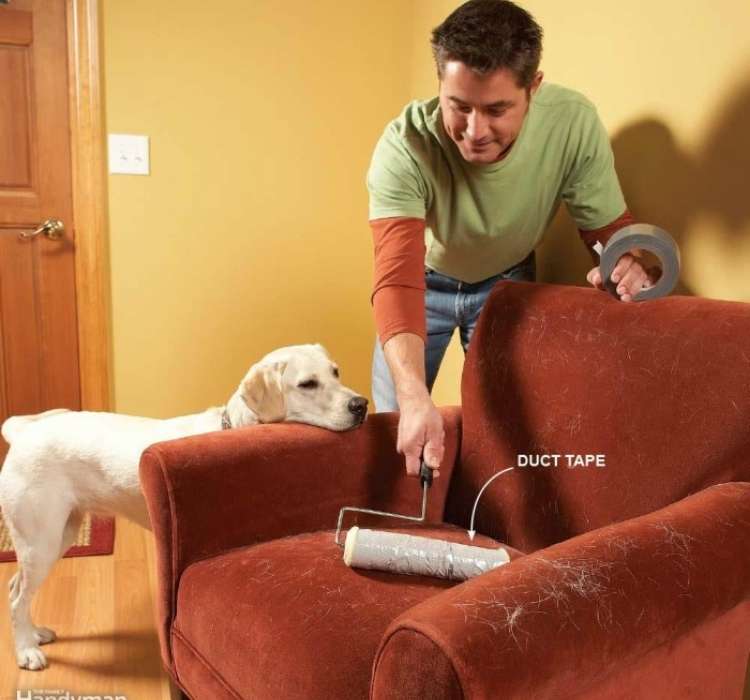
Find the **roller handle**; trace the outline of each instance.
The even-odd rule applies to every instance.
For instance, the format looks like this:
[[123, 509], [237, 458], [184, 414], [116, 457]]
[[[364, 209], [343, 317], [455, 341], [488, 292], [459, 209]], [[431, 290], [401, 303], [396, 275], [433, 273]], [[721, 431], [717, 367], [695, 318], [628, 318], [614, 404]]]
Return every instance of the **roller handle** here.
[[420, 478], [422, 486], [430, 487], [432, 485], [433, 477], [433, 471], [422, 459], [420, 469]]

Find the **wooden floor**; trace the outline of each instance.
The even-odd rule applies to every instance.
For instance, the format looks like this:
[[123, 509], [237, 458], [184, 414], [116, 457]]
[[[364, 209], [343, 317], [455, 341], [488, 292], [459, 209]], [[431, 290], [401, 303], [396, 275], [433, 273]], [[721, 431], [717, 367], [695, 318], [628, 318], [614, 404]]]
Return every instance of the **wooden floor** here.
[[42, 672], [17, 669], [11, 640], [7, 593], [9, 580], [17, 568], [15, 563], [0, 563], [0, 700], [16, 700], [16, 690], [51, 690], [68, 691], [72, 694], [123, 695], [129, 700], [167, 700], [178, 697], [162, 671], [153, 609], [155, 574], [152, 535], [126, 520], [118, 519], [116, 523], [115, 551], [113, 555], [63, 559], [56, 564], [50, 576], [37, 594], [32, 609], [34, 623], [55, 629], [59, 640], [43, 646], [50, 666]]

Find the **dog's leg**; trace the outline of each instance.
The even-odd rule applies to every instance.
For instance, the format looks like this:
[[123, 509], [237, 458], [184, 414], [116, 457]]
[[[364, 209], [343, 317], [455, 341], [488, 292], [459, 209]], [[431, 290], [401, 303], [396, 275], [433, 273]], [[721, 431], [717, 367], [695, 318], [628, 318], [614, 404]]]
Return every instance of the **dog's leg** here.
[[[76, 541], [83, 518], [83, 514], [79, 511], [75, 510], [70, 513], [64, 529], [59, 553], [57, 558], [60, 559], [74, 542]], [[57, 637], [55, 631], [49, 628], [40, 626], [34, 626], [34, 635], [39, 644], [41, 645], [55, 641]], [[14, 580], [18, 575], [16, 573]]]
[[83, 513], [77, 510], [73, 510], [70, 514], [66, 523], [63, 534], [60, 552], [58, 558], [62, 558], [65, 553], [77, 538], [83, 519]]
[[18, 570], [11, 578], [8, 585], [9, 587], [9, 595], [11, 600], [17, 596], [20, 583], [20, 565]]
[[10, 599], [11, 617], [14, 633], [18, 667], [39, 671], [47, 666], [46, 657], [38, 646], [55, 638], [54, 632], [42, 627], [36, 627], [31, 620], [30, 609], [32, 598], [59, 557], [61, 551], [63, 532], [70, 513], [63, 505], [53, 501], [45, 512], [36, 511], [31, 518], [28, 512], [21, 517], [6, 517], [12, 537], [20, 568], [16, 584], [12, 587]]
[[[83, 514], [79, 511], [73, 510], [69, 516], [64, 529], [58, 559], [62, 558], [65, 553], [77, 538], [80, 527], [83, 520]], [[55, 641], [57, 637], [55, 631], [49, 628], [40, 626], [34, 626], [34, 635], [39, 644], [41, 645]], [[20, 583], [20, 570], [11, 580], [11, 599], [17, 596]]]

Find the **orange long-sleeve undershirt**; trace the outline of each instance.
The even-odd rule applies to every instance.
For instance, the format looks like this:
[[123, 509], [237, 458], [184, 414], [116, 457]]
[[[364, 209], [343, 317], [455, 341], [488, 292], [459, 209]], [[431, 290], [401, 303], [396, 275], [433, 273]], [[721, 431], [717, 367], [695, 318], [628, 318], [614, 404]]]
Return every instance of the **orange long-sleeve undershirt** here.
[[[426, 326], [424, 296], [425, 289], [424, 266], [426, 249], [424, 242], [425, 220], [417, 218], [396, 217], [370, 220], [374, 243], [374, 280], [371, 301], [373, 305], [376, 328], [381, 344], [385, 344], [394, 335], [405, 332], [416, 334], [426, 342]], [[598, 240], [603, 246], [617, 230], [635, 222], [627, 208], [622, 215], [606, 226], [590, 231], [579, 230], [579, 235], [590, 249]]]
[[424, 297], [425, 288], [424, 263], [426, 250], [424, 240], [425, 220], [417, 218], [396, 217], [370, 221], [374, 242], [374, 280], [371, 300], [373, 305], [376, 329], [382, 344], [398, 333], [408, 332], [418, 335], [426, 342], [426, 327]]

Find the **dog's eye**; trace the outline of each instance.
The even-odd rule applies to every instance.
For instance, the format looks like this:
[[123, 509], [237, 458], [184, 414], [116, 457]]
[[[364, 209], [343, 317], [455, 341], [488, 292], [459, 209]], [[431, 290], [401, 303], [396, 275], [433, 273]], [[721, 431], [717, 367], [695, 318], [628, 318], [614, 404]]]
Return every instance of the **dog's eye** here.
[[337, 367], [333, 367], [332, 370], [334, 377], [339, 378], [339, 370]]
[[311, 379], [304, 382], [299, 383], [298, 385], [300, 388], [307, 389], [313, 389], [318, 387], [318, 381], [314, 380]]

